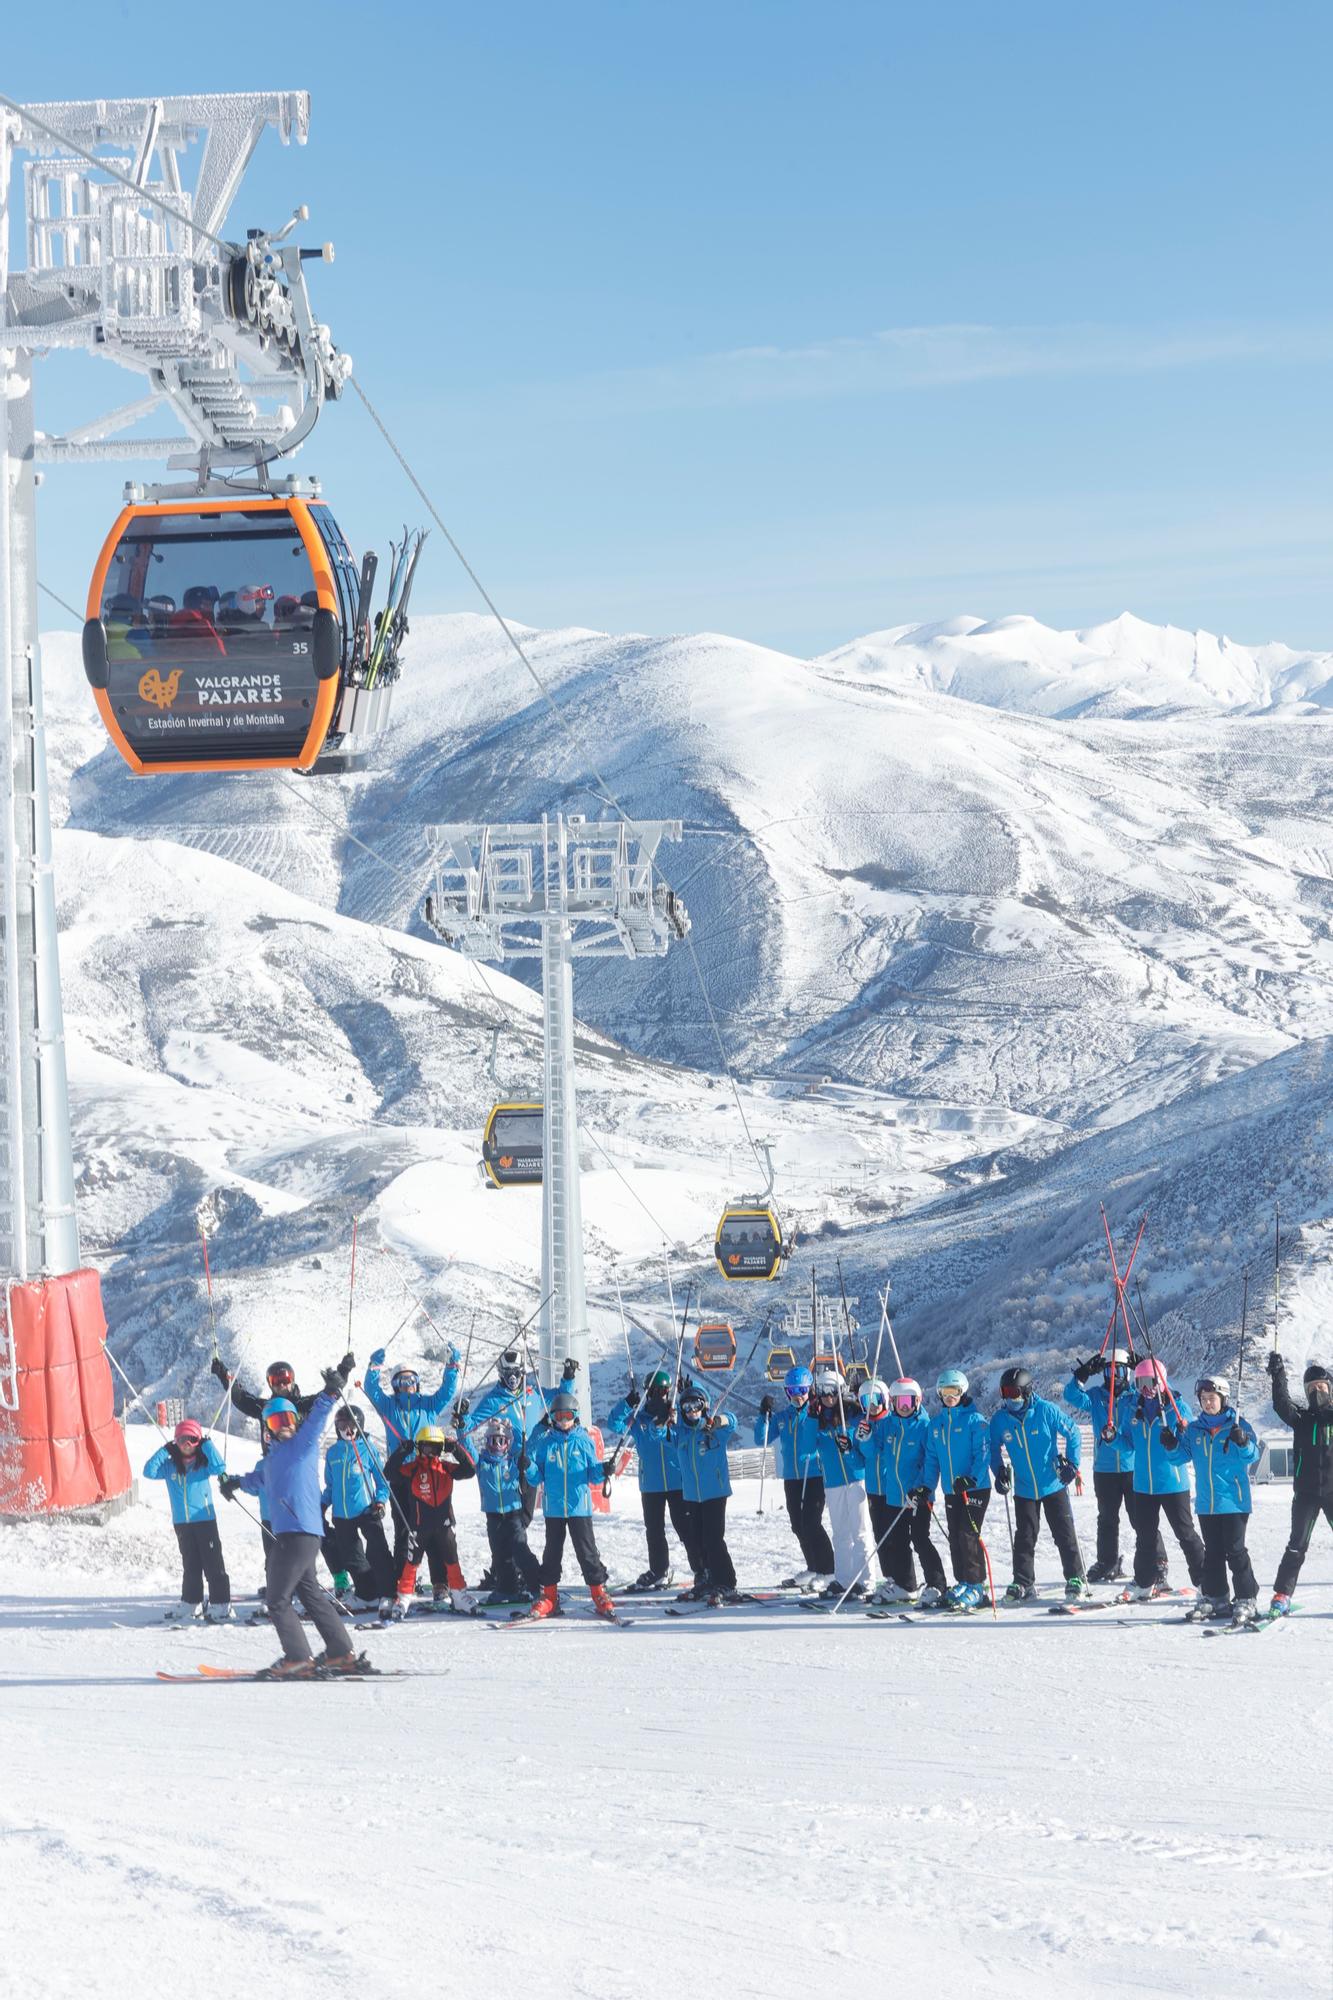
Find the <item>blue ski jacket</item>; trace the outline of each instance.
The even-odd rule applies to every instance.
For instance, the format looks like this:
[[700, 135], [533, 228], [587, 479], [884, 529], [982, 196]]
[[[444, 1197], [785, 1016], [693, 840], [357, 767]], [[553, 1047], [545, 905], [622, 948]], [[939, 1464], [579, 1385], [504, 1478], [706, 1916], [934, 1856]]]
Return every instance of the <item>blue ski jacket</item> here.
[[1001, 1447], [1007, 1450], [1013, 1473], [1014, 1494], [1027, 1499], [1043, 1499], [1062, 1489], [1057, 1469], [1057, 1439], [1063, 1436], [1066, 1446], [1065, 1456], [1077, 1467], [1080, 1462], [1081, 1442], [1076, 1426], [1052, 1401], [1033, 1394], [1021, 1414], [1001, 1406], [990, 1418], [989, 1427], [991, 1469], [993, 1474], [1002, 1469]]
[[173, 1523], [180, 1525], [216, 1519], [211, 1484], [213, 1479], [222, 1475], [227, 1468], [211, 1440], [206, 1439], [184, 1470], [171, 1449], [164, 1445], [150, 1457], [143, 1469], [145, 1478], [166, 1482]]
[[640, 1493], [666, 1493], [681, 1491], [681, 1471], [670, 1427], [654, 1420], [642, 1402], [632, 1412], [627, 1400], [621, 1399], [607, 1417], [607, 1430], [634, 1445], [638, 1460]]
[[404, 1442], [413, 1442], [424, 1427], [438, 1422], [453, 1401], [458, 1386], [461, 1355], [456, 1348], [450, 1346], [443, 1378], [437, 1390], [429, 1393], [420, 1391], [396, 1395], [381, 1388], [381, 1368], [373, 1365], [367, 1368], [364, 1378], [364, 1392], [385, 1423], [390, 1453]]
[[522, 1504], [521, 1464], [524, 1453], [523, 1439], [516, 1434], [507, 1453], [494, 1456], [483, 1447], [484, 1426], [480, 1432], [474, 1430], [467, 1433], [466, 1446], [475, 1463], [483, 1512], [487, 1514], [506, 1514], [520, 1511]]
[[1184, 1463], [1173, 1463], [1161, 1441], [1162, 1427], [1177, 1429], [1189, 1425], [1195, 1414], [1186, 1397], [1175, 1395], [1175, 1407], [1156, 1398], [1146, 1399], [1131, 1393], [1125, 1400], [1117, 1420], [1118, 1432], [1132, 1449], [1134, 1490], [1141, 1493], [1158, 1494], [1188, 1493], [1189, 1479]]
[[717, 1428], [710, 1431], [705, 1422], [695, 1426], [686, 1425], [678, 1419], [672, 1426], [672, 1440], [681, 1474], [681, 1491], [686, 1501], [698, 1502], [730, 1496], [731, 1488], [728, 1461], [728, 1446], [736, 1429], [736, 1418], [729, 1412], [722, 1412], [715, 1420]]
[[294, 1436], [273, 1443], [268, 1453], [240, 1481], [242, 1491], [263, 1497], [267, 1520], [274, 1534], [297, 1533], [320, 1536], [322, 1532], [319, 1450], [323, 1432], [334, 1406], [334, 1399], [327, 1393], [319, 1394]]
[[946, 1494], [953, 1492], [955, 1478], [966, 1475], [977, 1489], [989, 1490], [991, 1484], [988, 1424], [969, 1396], [965, 1395], [953, 1409], [940, 1408], [931, 1419], [922, 1483], [931, 1488], [941, 1485]]
[[768, 1442], [776, 1445], [780, 1474], [784, 1480], [823, 1476], [814, 1423], [806, 1410], [790, 1406], [776, 1410], [767, 1418], [761, 1415], [756, 1418], [753, 1431], [754, 1442], [758, 1445], [764, 1444], [766, 1424]]
[[538, 1430], [528, 1442], [524, 1457], [529, 1483], [544, 1486], [543, 1511], [549, 1518], [586, 1518], [592, 1514], [591, 1487], [602, 1484], [606, 1473], [590, 1433], [579, 1425], [566, 1435], [553, 1428]]
[[903, 1418], [891, 1410], [869, 1424], [867, 1436], [861, 1437], [859, 1426], [855, 1436], [862, 1459], [867, 1494], [880, 1496], [899, 1507], [906, 1503], [909, 1489], [929, 1484], [925, 1474], [931, 1420], [920, 1408], [912, 1416]]
[[[1133, 1470], [1133, 1447], [1121, 1438], [1118, 1428], [1114, 1441], [1105, 1441], [1100, 1434], [1108, 1423], [1110, 1404], [1109, 1388], [1104, 1380], [1096, 1381], [1088, 1388], [1080, 1384], [1072, 1374], [1063, 1391], [1064, 1400], [1073, 1408], [1091, 1416], [1094, 1439], [1093, 1471], [1123, 1473]], [[1131, 1389], [1118, 1390], [1116, 1397], [1116, 1412], [1117, 1424], [1123, 1403], [1134, 1400], [1135, 1392]]]
[[1252, 1510], [1249, 1468], [1258, 1458], [1260, 1449], [1256, 1435], [1247, 1420], [1240, 1420], [1246, 1443], [1238, 1446], [1225, 1441], [1237, 1419], [1234, 1410], [1226, 1408], [1215, 1417], [1200, 1413], [1180, 1432], [1175, 1448], [1161, 1447], [1169, 1460], [1193, 1465], [1196, 1512], [1200, 1515], [1225, 1514], [1249, 1514]]
[[329, 1509], [336, 1519], [356, 1519], [373, 1504], [389, 1500], [389, 1488], [375, 1452], [367, 1440], [337, 1438], [325, 1455], [321, 1504]]
[[536, 1387], [527, 1387], [518, 1391], [510, 1391], [498, 1382], [491, 1385], [468, 1414], [466, 1421], [470, 1432], [482, 1427], [489, 1421], [500, 1419], [509, 1421], [519, 1442], [530, 1435], [546, 1412], [540, 1392]]
[[817, 1449], [826, 1491], [862, 1482], [864, 1475], [864, 1465], [861, 1450], [854, 1437], [856, 1418], [849, 1410], [852, 1442], [849, 1450], [843, 1451], [837, 1444], [835, 1430], [815, 1423]]

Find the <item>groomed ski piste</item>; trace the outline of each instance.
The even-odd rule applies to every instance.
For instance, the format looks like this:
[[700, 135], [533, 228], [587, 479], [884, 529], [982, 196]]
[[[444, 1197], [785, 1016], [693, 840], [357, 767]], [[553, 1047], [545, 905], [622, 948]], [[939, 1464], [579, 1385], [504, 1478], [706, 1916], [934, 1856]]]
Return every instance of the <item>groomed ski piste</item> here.
[[[1302, 1611], [1273, 1633], [1212, 1648], [1170, 1603], [1081, 1619], [1050, 1618], [1035, 1606], [913, 1624], [805, 1617], [785, 1605], [667, 1620], [656, 1601], [625, 1600], [631, 1632], [577, 1618], [511, 1636], [481, 1619], [428, 1618], [362, 1641], [377, 1664], [412, 1677], [377, 1684], [165, 1686], [153, 1670], [266, 1663], [275, 1650], [269, 1630], [162, 1627], [180, 1576], [162, 1487], [144, 1487], [145, 1500], [102, 1529], [40, 1524], [5, 1530], [1, 1609], [7, 1991], [140, 2000], [146, 1965], [187, 1967], [217, 1990], [407, 2000], [435, 1981], [488, 2000], [515, 1993], [671, 2000], [682, 1993], [804, 2000], [880, 1974], [905, 1995], [1210, 1994], [1304, 2000], [1327, 1990], [1332, 1849], [1319, 1751], [1333, 1713], [1325, 1656], [1333, 1637], [1333, 1541], [1315, 1539], [1301, 1582]], [[779, 1492], [738, 1480], [728, 1521], [742, 1585], [788, 1574], [793, 1548]], [[638, 1571], [643, 1545], [635, 1490], [622, 1485], [597, 1534], [615, 1578]], [[1261, 1579], [1270, 1578], [1285, 1536], [1290, 1488], [1259, 1488], [1250, 1540]], [[235, 1589], [251, 1595], [260, 1577], [259, 1534], [232, 1509], [219, 1510]], [[485, 1546], [472, 1483], [458, 1491], [460, 1553], [471, 1577]], [[1037, 1579], [1056, 1602], [1060, 1577], [1043, 1538]], [[138, 1461], [158, 1442], [149, 1425], [128, 1432]], [[1092, 1536], [1092, 1502], [1075, 1502], [1080, 1537]], [[998, 1575], [1003, 1525], [990, 1517]]]

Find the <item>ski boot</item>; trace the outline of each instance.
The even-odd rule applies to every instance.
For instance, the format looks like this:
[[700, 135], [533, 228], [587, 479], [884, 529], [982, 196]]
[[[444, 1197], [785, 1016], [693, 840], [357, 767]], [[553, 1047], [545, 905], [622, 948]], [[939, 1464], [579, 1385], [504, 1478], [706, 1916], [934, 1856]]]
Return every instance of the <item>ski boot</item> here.
[[1064, 1593], [1066, 1601], [1076, 1601], [1088, 1599], [1092, 1594], [1089, 1583], [1079, 1576], [1075, 1575], [1066, 1579]]
[[476, 1595], [465, 1587], [451, 1587], [448, 1594], [450, 1604], [454, 1612], [464, 1615], [475, 1615], [480, 1608], [479, 1601]]
[[222, 1604], [210, 1604], [207, 1613], [207, 1621], [212, 1624], [237, 1623], [236, 1614], [230, 1602]]
[[883, 1579], [869, 1595], [869, 1602], [877, 1605], [888, 1605], [905, 1602], [912, 1602], [912, 1593], [906, 1589], [893, 1579]]
[[672, 1581], [672, 1573], [669, 1569], [661, 1574], [648, 1569], [640, 1575], [630, 1588], [634, 1594], [645, 1594], [665, 1589]]
[[193, 1605], [183, 1602], [169, 1607], [163, 1615], [165, 1622], [176, 1624], [185, 1624], [204, 1621], [205, 1613], [203, 1603]]
[[1145, 1602], [1162, 1594], [1161, 1585], [1156, 1581], [1149, 1585], [1143, 1585], [1131, 1580], [1125, 1588], [1120, 1600], [1129, 1603]]
[[1112, 1562], [1096, 1561], [1087, 1571], [1087, 1583], [1092, 1584], [1109, 1583], [1124, 1580], [1123, 1561], [1118, 1557]]
[[331, 1679], [346, 1675], [357, 1675], [374, 1671], [366, 1655], [352, 1651], [332, 1656], [326, 1651], [316, 1656], [313, 1665], [314, 1677], [321, 1679]]
[[616, 1607], [604, 1584], [595, 1584], [590, 1586], [590, 1594], [593, 1607], [599, 1616], [614, 1620], [617, 1616]]
[[558, 1585], [547, 1585], [542, 1588], [541, 1595], [529, 1614], [521, 1614], [537, 1619], [561, 1615]]
[[1270, 1617], [1285, 1617], [1291, 1615], [1292, 1601], [1289, 1593], [1274, 1593], [1270, 1601], [1269, 1612]]
[[1250, 1599], [1237, 1599], [1231, 1609], [1231, 1624], [1236, 1627], [1255, 1626], [1259, 1621], [1256, 1599]]
[[939, 1608], [944, 1602], [944, 1594], [939, 1587], [928, 1585], [922, 1589], [917, 1601], [920, 1607], [927, 1609]]
[[309, 1679], [314, 1677], [316, 1664], [313, 1658], [293, 1660], [281, 1655], [272, 1665], [256, 1674], [256, 1678], [266, 1680], [292, 1680]]
[[704, 1602], [710, 1594], [710, 1587], [706, 1573], [700, 1573], [695, 1576], [690, 1589], [677, 1593], [676, 1602]]
[[409, 1595], [401, 1595], [393, 1601], [386, 1615], [388, 1622], [399, 1622], [405, 1619], [413, 1604], [413, 1597]]
[[1014, 1580], [1006, 1589], [1004, 1596], [1006, 1602], [1015, 1603], [1034, 1599], [1038, 1596], [1035, 1584]]
[[1224, 1620], [1230, 1616], [1231, 1610], [1230, 1600], [1225, 1598], [1215, 1599], [1200, 1594], [1184, 1615], [1185, 1621], [1199, 1623]]

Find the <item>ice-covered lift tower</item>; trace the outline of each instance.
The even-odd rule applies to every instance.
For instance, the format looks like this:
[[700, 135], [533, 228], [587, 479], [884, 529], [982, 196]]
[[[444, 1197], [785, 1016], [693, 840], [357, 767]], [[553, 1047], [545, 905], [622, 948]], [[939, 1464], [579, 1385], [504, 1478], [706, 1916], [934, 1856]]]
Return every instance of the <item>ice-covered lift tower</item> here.
[[[0, 1115], [0, 1263], [6, 1303], [0, 1355], [0, 1514], [91, 1505], [128, 1486], [124, 1447], [114, 1426], [97, 1274], [81, 1270], [71, 1152], [37, 629], [36, 466], [71, 461], [160, 459], [187, 476], [178, 493], [216, 490], [214, 474], [248, 468], [260, 490], [276, 486], [267, 468], [305, 440], [326, 398], [339, 396], [351, 366], [311, 314], [301, 264], [332, 250], [303, 250], [285, 240], [290, 228], [228, 241], [225, 221], [254, 148], [270, 126], [285, 143], [306, 139], [310, 101], [303, 91], [24, 105], [0, 104], [0, 1029], [4, 1054]], [[138, 397], [60, 436], [35, 427], [33, 360], [69, 348], [113, 360], [142, 379]], [[125, 435], [159, 410], [168, 421], [162, 436]], [[16, 268], [17, 238], [27, 265]]]

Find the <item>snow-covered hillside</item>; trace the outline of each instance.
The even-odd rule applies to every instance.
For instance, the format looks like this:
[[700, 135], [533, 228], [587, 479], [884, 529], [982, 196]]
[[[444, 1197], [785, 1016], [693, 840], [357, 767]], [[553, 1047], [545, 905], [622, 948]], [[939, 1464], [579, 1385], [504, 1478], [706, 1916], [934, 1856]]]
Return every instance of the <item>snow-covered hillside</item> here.
[[[693, 941], [660, 964], [580, 967], [590, 1277], [605, 1306], [617, 1271], [646, 1312], [660, 1304], [661, 1246], [704, 1273], [718, 1203], [756, 1178], [709, 1017], [744, 1080], [750, 1129], [776, 1138], [780, 1200], [806, 1236], [794, 1283], [837, 1253], [864, 1299], [893, 1271], [903, 1334], [922, 1368], [953, 1342], [978, 1360], [1016, 1348], [1059, 1359], [1104, 1326], [1099, 1199], [1122, 1231], [1149, 1206], [1149, 1302], [1172, 1307], [1179, 1358], [1215, 1358], [1231, 1335], [1240, 1263], [1263, 1264], [1277, 1196], [1291, 1257], [1284, 1341], [1299, 1358], [1320, 1321], [1303, 1317], [1302, 1271], [1316, 1269], [1331, 1194], [1322, 1081], [1333, 1006], [1327, 718], [1319, 710], [1330, 661], [1117, 622], [1076, 636], [1009, 619], [884, 633], [810, 662], [730, 639], [524, 633], [548, 703], [490, 621], [462, 615], [419, 621], [391, 735], [369, 771], [348, 779], [131, 780], [99, 739], [69, 636], [46, 646], [56, 796], [70, 817], [57, 845], [85, 1236], [104, 1257], [120, 1347], [146, 1381], [184, 1384], [206, 1361], [195, 1217], [214, 1223], [231, 1339], [255, 1360], [276, 1341], [309, 1365], [343, 1311], [350, 1216], [371, 1204], [369, 1234], [399, 1245], [441, 1308], [511, 1313], [536, 1303], [536, 1198], [483, 1194], [473, 1172], [493, 1023], [502, 1085], [530, 1089], [540, 1072], [537, 1023], [528, 989], [447, 954], [421, 928], [426, 823], [606, 809], [684, 819], [686, 839], [662, 859], [694, 915]], [[393, 1271], [368, 1262], [366, 1330], [389, 1331], [402, 1298]], [[608, 1310], [594, 1329], [610, 1350], [619, 1322]]]

